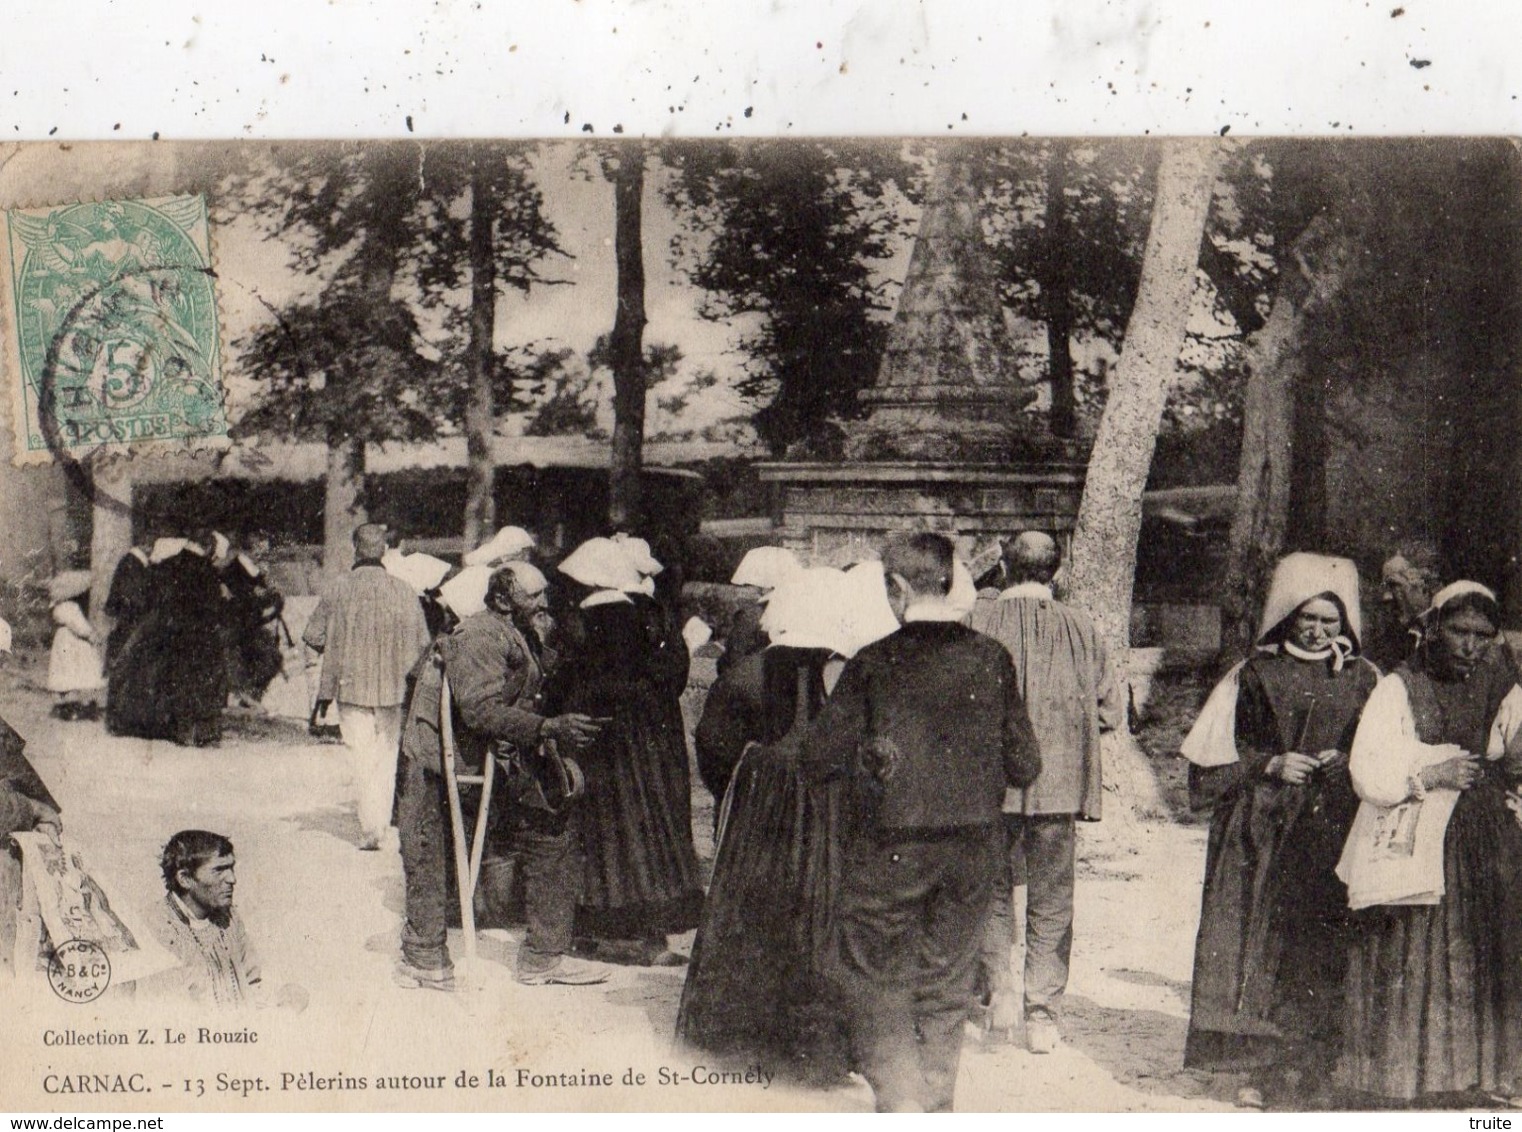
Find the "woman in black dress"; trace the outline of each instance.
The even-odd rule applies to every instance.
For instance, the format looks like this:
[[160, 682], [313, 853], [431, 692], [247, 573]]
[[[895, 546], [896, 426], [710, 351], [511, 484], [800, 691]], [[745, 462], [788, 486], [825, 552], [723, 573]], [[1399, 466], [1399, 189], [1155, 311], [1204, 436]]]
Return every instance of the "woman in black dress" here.
[[[1185, 744], [1192, 806], [1212, 811], [1184, 1064], [1192, 1068], [1249, 1073], [1237, 1101], [1249, 1107], [1314, 1101], [1313, 1091], [1326, 1081], [1338, 1054], [1349, 918], [1346, 889], [1334, 871], [1357, 806], [1348, 774], [1348, 757], [1360, 712], [1376, 684], [1378, 670], [1357, 656], [1359, 619], [1356, 569], [1349, 560], [1295, 553], [1277, 567], [1261, 622], [1258, 652], [1226, 677]], [[1225, 719], [1233, 685], [1236, 701]]]
[[706, 711], [699, 730], [711, 764], [727, 763], [732, 752], [741, 752], [722, 799], [715, 865], [680, 1005], [676, 1034], [682, 1041], [713, 1052], [768, 1058], [818, 1085], [841, 1080], [850, 1063], [842, 1010], [833, 999], [823, 965], [848, 834], [860, 805], [849, 779], [806, 782], [795, 761], [806, 725], [822, 708], [842, 661], [885, 630], [883, 620], [867, 613], [866, 581], [826, 569], [812, 569], [778, 586], [762, 623], [774, 643], [730, 669], [725, 678], [755, 683], [752, 696], [723, 696]]
[[[1436, 594], [1423, 641], [1413, 656], [1379, 685], [1370, 699], [1352, 749], [1352, 783], [1363, 802], [1358, 823], [1389, 823], [1404, 813], [1415, 817], [1409, 870], [1420, 892], [1367, 894], [1354, 866], [1365, 859], [1356, 827], [1347, 855], [1350, 893], [1358, 910], [1347, 978], [1345, 1071], [1350, 1088], [1390, 1101], [1485, 1103], [1487, 1097], [1513, 1097], [1522, 1071], [1522, 831], [1512, 810], [1521, 768], [1514, 754], [1522, 727], [1522, 689], [1497, 644], [1501, 616], [1493, 593], [1474, 583], [1460, 582]], [[1421, 821], [1438, 822], [1451, 806], [1439, 853], [1422, 853]]]
[[115, 733], [153, 739], [169, 739], [181, 745], [204, 746], [220, 742], [222, 717], [228, 694], [226, 653], [222, 633], [224, 606], [220, 579], [200, 541], [161, 539], [155, 545], [148, 581], [148, 610], [114, 660], [109, 701]]
[[610, 539], [593, 539], [569, 556], [558, 569], [581, 584], [586, 595], [566, 623], [566, 655], [550, 694], [553, 713], [575, 712], [606, 720], [595, 741], [576, 755], [586, 777], [586, 794], [577, 808], [586, 858], [585, 880], [578, 917], [578, 934], [611, 942], [602, 950], [615, 959], [617, 945], [633, 945], [636, 959], [650, 964], [677, 961], [666, 950], [666, 936], [695, 927], [703, 894], [691, 825], [691, 781], [680, 703], [689, 668], [688, 651], [668, 612], [646, 591], [655, 589], [629, 563], [622, 549]]

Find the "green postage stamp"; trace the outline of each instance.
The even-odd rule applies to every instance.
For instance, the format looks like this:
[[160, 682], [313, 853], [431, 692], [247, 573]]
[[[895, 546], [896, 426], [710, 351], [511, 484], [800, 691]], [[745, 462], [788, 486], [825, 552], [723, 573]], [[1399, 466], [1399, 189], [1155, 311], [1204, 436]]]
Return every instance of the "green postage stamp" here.
[[101, 452], [196, 447], [226, 438], [219, 321], [205, 198], [196, 195], [156, 199], [90, 202], [4, 211], [4, 299], [5, 361], [12, 390], [16, 463], [38, 463]]

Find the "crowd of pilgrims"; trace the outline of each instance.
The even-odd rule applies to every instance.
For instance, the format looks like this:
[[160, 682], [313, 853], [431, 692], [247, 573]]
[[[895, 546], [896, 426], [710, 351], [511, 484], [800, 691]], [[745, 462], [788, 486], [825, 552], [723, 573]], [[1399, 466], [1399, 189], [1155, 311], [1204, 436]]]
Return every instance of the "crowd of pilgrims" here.
[[[1277, 565], [1254, 650], [1212, 690], [1184, 744], [1192, 806], [1211, 815], [1184, 1065], [1233, 1075], [1242, 1106], [1510, 1101], [1522, 1075], [1522, 695], [1495, 594], [1467, 580], [1441, 587], [1410, 621], [1403, 656], [1384, 675], [1362, 655], [1363, 622], [1356, 568], [1348, 559], [1294, 553]], [[690, 650], [709, 640], [709, 626], [680, 621], [681, 569], [660, 564], [645, 541], [618, 535], [561, 563], [553, 608], [534, 623], [544, 649], [546, 711], [578, 711], [604, 722], [593, 743], [576, 755], [587, 781], [580, 822], [586, 866], [576, 934], [632, 943], [622, 962], [682, 963], [664, 947], [667, 935], [697, 928], [681, 999], [677, 1036], [703, 1050], [769, 1056], [820, 1083], [841, 1078], [853, 1064], [826, 962], [846, 845], [869, 817], [871, 784], [849, 776], [819, 782], [799, 773], [799, 744], [850, 656], [898, 629], [880, 563], [866, 560], [848, 569], [806, 568], [786, 549], [752, 550], [732, 579], [741, 599], [730, 623], [714, 627], [725, 647], [694, 740], [698, 774], [716, 801], [716, 854], [706, 895], [693, 842], [688, 755], [679, 701], [688, 679]], [[213, 743], [229, 688], [255, 694], [279, 666], [279, 598], [254, 563], [213, 534], [133, 551], [118, 567], [106, 611], [117, 620], [105, 647], [108, 725], [114, 733]], [[382, 564], [416, 591], [435, 640], [482, 607], [493, 571], [534, 554], [527, 533], [509, 527], [457, 567], [429, 555], [388, 552]], [[54, 588], [57, 633], [89, 637], [78, 580]], [[948, 602], [969, 614], [980, 594], [960, 561]]]
[[[1298, 552], [1281, 560], [1273, 576], [1252, 656], [1230, 669], [1209, 696], [1185, 743], [1191, 806], [1211, 816], [1184, 1064], [1235, 1086], [1238, 1105], [1283, 1108], [1513, 1104], [1522, 1079], [1522, 691], [1494, 592], [1469, 580], [1441, 587], [1402, 626], [1388, 675], [1361, 655], [1362, 615], [1356, 566], [1348, 560]], [[797, 774], [797, 751], [809, 721], [829, 695], [833, 666], [890, 627], [835, 573], [784, 568], [761, 618], [738, 615], [736, 642], [755, 640], [732, 653], [696, 735], [703, 780], [724, 800], [713, 877], [681, 1003], [679, 1035], [702, 1048], [769, 1052], [828, 1080], [852, 1065], [829, 980], [830, 917], [845, 844], [869, 803], [848, 779], [813, 783]], [[1385, 579], [1409, 602], [1400, 558]]]
[[1280, 562], [1264, 607], [1255, 654], [1231, 670], [1211, 694], [1184, 745], [1192, 805], [1212, 812], [1185, 1065], [1246, 1074], [1238, 1099], [1246, 1105], [1512, 1103], [1522, 1066], [1522, 832], [1517, 815], [1522, 769], [1522, 697], [1515, 658], [1500, 636], [1500, 609], [1493, 591], [1464, 580], [1439, 589], [1408, 627], [1409, 653], [1384, 675], [1359, 654], [1363, 630], [1356, 570], [1349, 560], [1296, 553]]
[[251, 538], [248, 550], [236, 549], [225, 535], [208, 529], [189, 538], [162, 537], [148, 547], [133, 547], [115, 567], [104, 610], [113, 625], [101, 648], [89, 612], [90, 571], [68, 570], [50, 579], [49, 593], [54, 630], [46, 688], [56, 696], [52, 714], [66, 720], [98, 720], [104, 695], [106, 728], [112, 733], [203, 747], [220, 741], [223, 713], [229, 701], [244, 706], [256, 705], [282, 668], [283, 598], [254, 557], [264, 540]]

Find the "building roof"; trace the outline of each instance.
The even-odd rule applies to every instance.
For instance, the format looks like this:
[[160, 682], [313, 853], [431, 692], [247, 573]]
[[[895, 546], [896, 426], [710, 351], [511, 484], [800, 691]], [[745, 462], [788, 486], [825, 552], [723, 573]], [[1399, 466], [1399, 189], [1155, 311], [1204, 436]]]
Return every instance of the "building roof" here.
[[[257, 442], [235, 443], [221, 449], [204, 451], [191, 456], [164, 456], [137, 462], [131, 472], [137, 482], [159, 482], [216, 478], [305, 482], [320, 478], [326, 473], [327, 446], [317, 443]], [[579, 437], [497, 437], [493, 440], [493, 454], [498, 467], [512, 467], [607, 469], [611, 464], [610, 442]], [[364, 463], [368, 473], [377, 474], [467, 466], [465, 438], [451, 437], [428, 443], [369, 445]], [[694, 441], [686, 442], [647, 442], [644, 446], [645, 472], [698, 479], [697, 474], [675, 466], [714, 458], [756, 455], [754, 451], [723, 442]]]

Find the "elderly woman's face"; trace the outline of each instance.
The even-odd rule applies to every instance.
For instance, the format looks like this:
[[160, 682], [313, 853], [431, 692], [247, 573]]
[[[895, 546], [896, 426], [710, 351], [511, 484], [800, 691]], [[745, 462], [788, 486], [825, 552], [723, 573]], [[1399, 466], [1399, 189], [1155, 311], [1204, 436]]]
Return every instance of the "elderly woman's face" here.
[[1466, 609], [1441, 619], [1437, 634], [1438, 643], [1447, 657], [1451, 668], [1458, 676], [1467, 676], [1485, 657], [1497, 634], [1497, 627], [1486, 616], [1472, 609]]
[[1300, 606], [1293, 616], [1288, 635], [1289, 641], [1299, 648], [1313, 652], [1320, 651], [1342, 632], [1342, 620], [1339, 608], [1332, 600], [1318, 597]]

